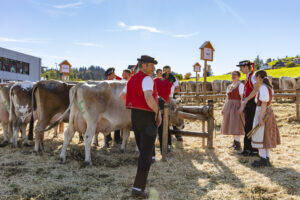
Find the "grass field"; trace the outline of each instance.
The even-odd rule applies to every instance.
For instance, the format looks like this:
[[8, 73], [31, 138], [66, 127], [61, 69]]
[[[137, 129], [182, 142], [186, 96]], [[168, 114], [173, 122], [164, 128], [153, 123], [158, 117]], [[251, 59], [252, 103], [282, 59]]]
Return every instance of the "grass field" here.
[[[300, 65], [299, 67], [287, 68], [274, 69], [270, 70], [266, 70], [269, 76], [271, 76], [275, 78], [279, 78], [283, 76], [292, 77], [300, 77]], [[211, 82], [215, 80], [231, 80], [231, 75], [229, 74], [225, 75], [223, 75], [217, 76], [207, 77], [207, 81]], [[181, 82], [188, 81], [195, 81], [195, 78], [191, 78], [193, 79], [183, 80], [181, 80]], [[241, 79], [242, 80], [244, 80], [246, 76], [247, 75], [242, 74]], [[203, 81], [203, 77], [202, 79], [201, 77], [199, 81]]]
[[[274, 103], [273, 107], [281, 134], [281, 145], [271, 151], [271, 161], [274, 167], [268, 168], [252, 168], [251, 163], [257, 158], [240, 156], [233, 150], [227, 147], [232, 144], [233, 138], [229, 136], [220, 135], [221, 113], [223, 103], [215, 103], [215, 113], [217, 134], [214, 138], [214, 150], [207, 150], [202, 148], [202, 138], [184, 137], [183, 143], [173, 140], [173, 151], [169, 153], [167, 162], [161, 162], [158, 142], [156, 145], [157, 161], [152, 165], [146, 190], [150, 190], [152, 200], [170, 200], [229, 199], [241, 200], [248, 199], [262, 200], [291, 199], [300, 199], [300, 159], [299, 155], [300, 149], [300, 123], [295, 121], [295, 103]], [[35, 200], [53, 199], [58, 200], [75, 199], [93, 199], [126, 200], [131, 199], [130, 192], [136, 172], [138, 155], [135, 151], [134, 137], [132, 133], [126, 153], [120, 154], [119, 145], [113, 145], [108, 149], [103, 148], [103, 136], [101, 136], [100, 147], [93, 147], [92, 152], [93, 166], [87, 167], [83, 166], [84, 156], [84, 144], [78, 144], [78, 134], [76, 134], [67, 151], [67, 164], [59, 164], [59, 156], [63, 140], [63, 134], [52, 140], [53, 134], [51, 130], [45, 134], [45, 149], [43, 155], [35, 155], [32, 147], [25, 147], [13, 148], [9, 146], [0, 149], [0, 200]], [[202, 130], [201, 122], [194, 122], [186, 121], [185, 130], [197, 131]], [[1, 137], [2, 132], [0, 127]]]

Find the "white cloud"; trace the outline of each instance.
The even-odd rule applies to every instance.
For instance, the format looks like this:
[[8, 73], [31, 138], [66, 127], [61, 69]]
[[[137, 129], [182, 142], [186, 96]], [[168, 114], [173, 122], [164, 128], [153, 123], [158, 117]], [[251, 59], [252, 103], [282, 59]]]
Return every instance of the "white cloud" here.
[[119, 25], [120, 26], [126, 29], [131, 31], [135, 31], [142, 30], [154, 33], [163, 33], [163, 31], [156, 29], [158, 28], [147, 26], [139, 25], [135, 25], [131, 26], [127, 25], [123, 22], [120, 22]]
[[84, 4], [85, 3], [81, 1], [77, 1], [77, 2], [66, 4], [54, 5], [50, 5], [54, 8], [59, 9], [76, 8], [79, 8], [83, 6]]
[[187, 38], [195, 36], [199, 34], [200, 33], [192, 33], [190, 34], [176, 34], [172, 35], [172, 37], [179, 38]]
[[21, 43], [37, 43], [41, 44], [44, 43], [48, 43], [48, 40], [40, 39], [34, 39], [30, 38], [22, 39], [10, 38], [4, 37], [0, 37], [0, 42], [6, 42]]
[[87, 42], [75, 42], [72, 44], [76, 45], [90, 47], [103, 47], [100, 45], [95, 43]]
[[222, 0], [214, 0], [214, 1], [219, 8], [225, 13], [229, 13], [230, 14], [237, 20], [242, 24], [245, 25], [246, 23], [242, 17], [232, 8]]

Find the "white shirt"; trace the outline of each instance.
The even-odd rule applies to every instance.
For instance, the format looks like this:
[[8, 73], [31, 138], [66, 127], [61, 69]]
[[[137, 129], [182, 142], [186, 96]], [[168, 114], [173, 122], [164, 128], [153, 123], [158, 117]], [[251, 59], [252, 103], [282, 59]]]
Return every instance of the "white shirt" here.
[[263, 85], [260, 86], [259, 93], [259, 100], [263, 102], [268, 102], [270, 98], [269, 92], [267, 86], [263, 84]]
[[[142, 81], [142, 87], [143, 91], [145, 91], [149, 90], [153, 91], [154, 83], [153, 79], [149, 76], [146, 76]], [[123, 90], [123, 93], [127, 93], [127, 85], [126, 85]]]
[[171, 91], [169, 97], [173, 98], [174, 93], [175, 89], [175, 85], [173, 84], [171, 88]]
[[173, 84], [174, 87], [179, 87], [179, 85], [180, 85], [178, 80], [176, 79], [178, 78], [175, 78], [176, 80]]
[[[251, 78], [252, 85], [254, 85], [256, 83], [255, 78], [255, 74], [254, 72]], [[248, 73], [246, 78], [250, 77], [248, 76], [253, 72], [250, 72]]]
[[242, 96], [243, 96], [244, 92], [244, 85], [245, 84], [241, 83], [239, 85], [239, 95]]

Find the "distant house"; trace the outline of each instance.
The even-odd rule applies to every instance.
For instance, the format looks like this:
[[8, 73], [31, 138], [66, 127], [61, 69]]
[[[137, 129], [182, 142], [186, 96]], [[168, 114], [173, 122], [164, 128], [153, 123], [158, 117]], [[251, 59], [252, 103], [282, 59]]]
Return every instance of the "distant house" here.
[[294, 58], [293, 60], [294, 64], [297, 64], [295, 65], [300, 64], [300, 58]]
[[262, 70], [271, 69], [271, 67], [266, 63], [262, 65], [260, 69]]
[[280, 68], [285, 66], [285, 63], [280, 60], [278, 61], [277, 61], [275, 65], [272, 66], [273, 70], [274, 69]]

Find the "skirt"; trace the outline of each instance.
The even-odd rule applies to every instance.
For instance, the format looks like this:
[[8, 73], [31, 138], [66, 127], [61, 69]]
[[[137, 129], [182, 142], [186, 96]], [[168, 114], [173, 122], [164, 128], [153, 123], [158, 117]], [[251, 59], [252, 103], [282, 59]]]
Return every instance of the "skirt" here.
[[[271, 107], [268, 107], [266, 111], [266, 112], [269, 116], [267, 120], [264, 125], [260, 127], [252, 137], [252, 141], [251, 143], [253, 148], [264, 149], [269, 149], [274, 148], [278, 145], [280, 144], [280, 138], [279, 129], [278, 129], [274, 113]], [[253, 123], [253, 129], [259, 122], [259, 114], [260, 116], [261, 107], [260, 106], [256, 108], [256, 110], [255, 115]]]
[[241, 105], [241, 101], [239, 100], [228, 100], [225, 105], [223, 109], [224, 114], [221, 128], [221, 133], [225, 135], [244, 135], [245, 133], [244, 126], [245, 122], [243, 113], [241, 116], [238, 112], [238, 111]]

